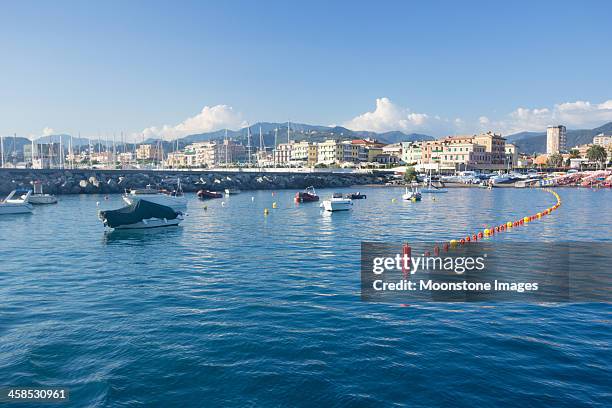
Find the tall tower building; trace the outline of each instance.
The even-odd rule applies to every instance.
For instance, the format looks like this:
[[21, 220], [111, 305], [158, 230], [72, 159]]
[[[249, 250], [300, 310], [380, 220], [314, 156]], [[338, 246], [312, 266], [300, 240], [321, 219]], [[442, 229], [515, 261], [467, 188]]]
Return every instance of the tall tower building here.
[[556, 126], [547, 126], [547, 147], [546, 154], [552, 154], [561, 152], [566, 151], [566, 127], [562, 125]]

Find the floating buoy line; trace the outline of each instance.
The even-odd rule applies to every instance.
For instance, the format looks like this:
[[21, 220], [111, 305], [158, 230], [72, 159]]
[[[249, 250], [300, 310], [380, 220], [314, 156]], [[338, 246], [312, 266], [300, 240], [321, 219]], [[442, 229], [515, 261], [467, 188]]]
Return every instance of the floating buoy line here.
[[[491, 228], [486, 228], [482, 231], [477, 232], [458, 239], [453, 239], [440, 245], [436, 244], [433, 250], [435, 256], [438, 256], [440, 249], [447, 251], [451, 248], [455, 248], [459, 245], [464, 245], [477, 241], [486, 237], [491, 237], [497, 234], [512, 230], [512, 229], [517, 228], [538, 220], [545, 216], [549, 215], [560, 207], [562, 203], [560, 196], [556, 192], [547, 188], [540, 190], [552, 194], [557, 200], [556, 204], [546, 209], [535, 214], [522, 217], [514, 221], [507, 221], [507, 222]], [[431, 252], [427, 251], [423, 254], [426, 256], [430, 256]], [[404, 244], [405, 249], [408, 244]]]

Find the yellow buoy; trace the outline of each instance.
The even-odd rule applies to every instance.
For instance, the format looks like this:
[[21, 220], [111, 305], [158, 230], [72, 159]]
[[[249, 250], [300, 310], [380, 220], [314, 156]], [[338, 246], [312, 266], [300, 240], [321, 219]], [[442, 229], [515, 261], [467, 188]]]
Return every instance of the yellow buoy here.
[[264, 210], [264, 215], [268, 215], [269, 213], [269, 211], [266, 207]]
[[453, 239], [453, 240], [450, 241], [450, 244], [452, 248], [455, 248], [457, 244], [457, 241]]
[[396, 199], [394, 198], [390, 201], [393, 203], [397, 202], [396, 201]]
[[529, 222], [529, 217], [524, 217], [523, 220], [526, 224], [527, 223]]
[[512, 228], [513, 225], [512, 222], [507, 222], [506, 225], [508, 228]]
[[275, 202], [272, 203], [272, 208], [275, 209], [277, 208], [277, 203]]

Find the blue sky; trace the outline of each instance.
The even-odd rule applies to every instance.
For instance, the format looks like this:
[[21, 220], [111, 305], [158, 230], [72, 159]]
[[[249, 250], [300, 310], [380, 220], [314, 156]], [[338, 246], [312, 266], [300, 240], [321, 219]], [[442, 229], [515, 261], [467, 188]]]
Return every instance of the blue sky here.
[[117, 132], [157, 134], [170, 138], [194, 132], [261, 121], [293, 121], [316, 124], [342, 124], [356, 129], [417, 131], [440, 135], [490, 129], [506, 133], [521, 130], [540, 130], [548, 124], [562, 122], [570, 127], [593, 127], [612, 119], [612, 4], [608, 2], [456, 2], [258, 1], [196, 2], [115, 1], [96, 2], [3, 2], [0, 17], [0, 134], [38, 135], [53, 132], [92, 134]]

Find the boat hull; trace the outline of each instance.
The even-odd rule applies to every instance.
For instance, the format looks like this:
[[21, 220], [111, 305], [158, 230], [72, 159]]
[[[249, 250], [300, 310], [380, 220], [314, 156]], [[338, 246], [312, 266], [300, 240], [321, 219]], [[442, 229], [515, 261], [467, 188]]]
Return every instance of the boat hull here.
[[26, 203], [22, 204], [0, 203], [0, 215], [11, 214], [21, 214], [32, 213], [33, 208], [31, 204]]
[[297, 193], [295, 197], [295, 201], [300, 203], [305, 202], [314, 202], [319, 201], [319, 197], [315, 195], [313, 195], [306, 193]]
[[120, 230], [124, 230], [145, 229], [165, 227], [178, 226], [183, 219], [181, 218], [177, 218], [172, 220], [152, 218], [151, 219], [143, 220], [140, 222], [132, 224], [118, 226], [111, 229]]
[[404, 201], [420, 201], [422, 197], [420, 193], [407, 193], [402, 196], [402, 197]]
[[325, 211], [333, 212], [340, 211], [346, 211], [350, 210], [352, 204], [351, 200], [346, 199], [348, 200], [324, 200], [322, 204], [323, 207]]
[[223, 194], [222, 193], [205, 190], [201, 190], [197, 192], [197, 197], [202, 200], [218, 198], [223, 198]]
[[39, 205], [50, 204], [54, 204], [58, 202], [58, 200], [55, 196], [44, 194], [46, 195], [38, 195], [34, 194], [29, 197], [28, 202], [32, 204]]

